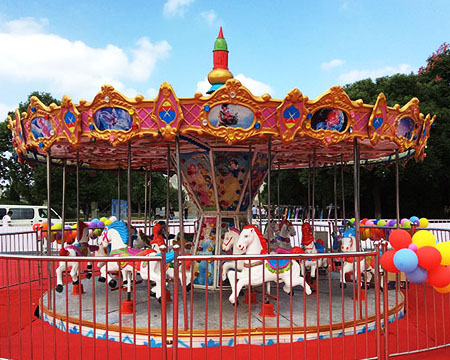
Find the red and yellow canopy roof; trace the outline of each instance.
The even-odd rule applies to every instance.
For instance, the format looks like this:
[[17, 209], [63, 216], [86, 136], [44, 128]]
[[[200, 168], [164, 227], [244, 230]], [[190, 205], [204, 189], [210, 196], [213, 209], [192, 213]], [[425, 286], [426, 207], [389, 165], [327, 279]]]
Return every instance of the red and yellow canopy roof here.
[[283, 168], [306, 167], [315, 152], [318, 165], [351, 160], [353, 140], [357, 138], [360, 145], [361, 159], [373, 159], [392, 155], [397, 148], [400, 152], [414, 149], [416, 159], [422, 159], [434, 116], [420, 114], [418, 99], [414, 98], [402, 106], [387, 107], [384, 94], [380, 94], [374, 105], [365, 104], [360, 100], [352, 101], [341, 87], [333, 87], [316, 99], [310, 100], [297, 89], [291, 90], [284, 99], [273, 99], [269, 95], [255, 96], [237, 80], [230, 79], [210, 96], [202, 96], [199, 92], [191, 98], [178, 98], [169, 83], [162, 83], [156, 99], [145, 99], [141, 94], [132, 99], [124, 96], [106, 84], [91, 102], [83, 101], [76, 105], [67, 95], [63, 97], [61, 106], [51, 105], [47, 107], [35, 97], [31, 97], [28, 111], [8, 119], [16, 151], [20, 158], [29, 161], [50, 151], [53, 158], [73, 161], [78, 157], [87, 167], [102, 168], [126, 167], [128, 142], [131, 142], [133, 168], [148, 167], [151, 159], [155, 168], [164, 168], [167, 161], [167, 147], [175, 148], [175, 136], [180, 136], [181, 152], [191, 152], [212, 149], [247, 149], [251, 146], [254, 152], [267, 152], [269, 138], [272, 138], [272, 150], [276, 161]]

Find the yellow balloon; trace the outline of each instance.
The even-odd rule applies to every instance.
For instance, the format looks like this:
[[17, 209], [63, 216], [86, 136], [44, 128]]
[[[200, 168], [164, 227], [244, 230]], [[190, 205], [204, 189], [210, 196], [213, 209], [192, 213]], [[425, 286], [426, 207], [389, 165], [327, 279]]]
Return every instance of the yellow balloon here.
[[418, 249], [419, 248], [426, 246], [430, 246], [435, 247], [436, 241], [435, 237], [434, 236], [430, 231], [424, 230], [420, 230], [414, 234], [412, 238], [412, 242], [417, 245]]
[[105, 225], [109, 225], [112, 224], [112, 221], [108, 219], [108, 221], [107, 219], [104, 223]]
[[436, 247], [438, 249], [442, 256], [441, 265], [446, 265], [444, 266], [450, 265], [450, 242], [443, 242], [437, 244]]
[[428, 219], [424, 218], [420, 218], [419, 221], [419, 226], [420, 228], [424, 228], [428, 227], [429, 223]]
[[438, 288], [440, 287], [433, 287], [436, 291], [443, 294], [448, 293], [450, 293], [450, 284], [444, 287]]

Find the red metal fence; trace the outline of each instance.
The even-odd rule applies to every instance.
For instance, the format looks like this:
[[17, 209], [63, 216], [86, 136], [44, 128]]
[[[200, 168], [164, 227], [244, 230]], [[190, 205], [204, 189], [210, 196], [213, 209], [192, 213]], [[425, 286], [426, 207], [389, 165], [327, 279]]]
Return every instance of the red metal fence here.
[[[78, 258], [47, 256], [23, 255], [16, 235], [1, 235], [0, 276], [0, 358], [25, 359], [102, 359], [157, 358], [190, 359], [205, 358], [242, 359], [263, 358], [348, 359], [381, 358], [448, 346], [450, 342], [450, 295], [437, 293], [428, 285], [415, 285], [404, 282], [400, 274], [390, 279], [378, 269], [379, 243], [374, 244], [375, 251], [311, 255], [205, 256], [181, 256], [176, 251], [172, 268], [165, 265], [165, 251], [160, 257], [127, 257], [127, 263], [156, 262], [162, 278], [169, 281], [161, 281], [161, 302], [150, 295], [154, 285], [150, 280], [141, 280], [142, 274], [133, 279], [130, 293], [123, 286], [122, 272], [117, 272], [118, 287], [110, 288], [108, 284], [99, 282], [98, 262], [117, 263], [117, 258]], [[301, 263], [325, 259], [325, 267], [317, 271], [313, 286], [315, 292], [308, 296], [303, 287], [295, 287], [293, 292], [285, 293], [279, 276], [270, 286], [257, 286], [250, 266], [247, 290], [231, 300], [239, 300], [238, 307], [231, 304], [229, 280], [237, 280], [237, 273], [225, 280], [221, 277], [219, 289], [215, 291], [208, 290], [208, 280], [205, 286], [191, 285], [192, 290], [187, 293], [185, 276], [203, 262], [214, 261], [222, 270], [224, 262], [250, 261], [261, 260], [264, 268], [269, 259], [281, 261], [291, 259]], [[61, 261], [80, 262], [82, 291], [73, 285], [69, 272], [64, 274], [64, 289], [62, 293], [55, 292], [56, 280], [55, 272]], [[362, 281], [353, 275], [348, 278], [346, 287], [340, 285], [340, 269], [344, 259], [353, 263], [373, 264], [373, 273], [363, 272]], [[448, 240], [448, 230], [435, 231], [438, 241]], [[37, 233], [22, 233], [25, 242], [37, 241]], [[94, 276], [88, 279], [87, 261], [94, 263]], [[295, 274], [291, 268], [285, 281], [292, 281]], [[182, 268], [182, 277], [174, 276]], [[307, 275], [307, 282], [312, 283], [311, 275]]]

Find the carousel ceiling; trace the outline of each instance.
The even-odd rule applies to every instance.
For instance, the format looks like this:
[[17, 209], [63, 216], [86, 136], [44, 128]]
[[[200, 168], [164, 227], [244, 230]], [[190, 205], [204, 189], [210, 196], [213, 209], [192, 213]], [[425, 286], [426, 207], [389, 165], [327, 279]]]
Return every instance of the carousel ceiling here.
[[434, 116], [420, 114], [417, 98], [413, 98], [403, 106], [388, 107], [384, 95], [380, 94], [374, 105], [363, 104], [362, 100], [352, 101], [341, 87], [333, 87], [316, 99], [310, 100], [297, 89], [291, 90], [283, 100], [273, 99], [269, 95], [255, 96], [236, 79], [230, 79], [210, 96], [203, 96], [198, 93], [192, 98], [178, 98], [169, 83], [162, 83], [156, 99], [145, 99], [141, 94], [132, 99], [126, 97], [106, 84], [91, 102], [82, 101], [76, 106], [68, 96], [63, 97], [61, 106], [51, 105], [47, 107], [35, 97], [31, 97], [28, 112], [20, 114], [17, 110], [14, 118], [8, 118], [18, 159], [30, 163], [41, 160], [49, 152], [56, 162], [66, 159], [70, 165], [78, 158], [84, 168], [127, 168], [128, 151], [130, 147], [132, 168], [136, 169], [149, 168], [160, 170], [167, 169], [169, 151], [174, 154], [176, 136], [179, 140], [180, 152], [185, 155], [205, 151], [251, 151], [257, 153], [268, 153], [270, 142], [275, 166], [279, 165], [281, 169], [306, 167], [315, 159], [317, 166], [352, 161], [355, 140], [359, 145], [362, 162], [383, 158], [389, 159], [396, 151], [413, 153], [417, 160], [422, 160]]

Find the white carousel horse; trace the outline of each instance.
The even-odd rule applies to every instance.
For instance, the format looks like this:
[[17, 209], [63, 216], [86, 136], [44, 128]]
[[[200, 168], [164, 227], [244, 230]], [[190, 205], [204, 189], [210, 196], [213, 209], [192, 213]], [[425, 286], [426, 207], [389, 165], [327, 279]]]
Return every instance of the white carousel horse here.
[[[315, 241], [312, 233], [312, 229], [309, 223], [307, 222], [302, 224], [302, 242], [303, 248], [306, 254], [312, 254], [323, 253], [324, 249], [323, 245]], [[301, 263], [301, 268], [302, 276], [305, 276], [306, 268], [310, 269], [311, 278], [314, 279], [316, 276], [317, 269], [328, 267], [327, 259], [323, 258], [318, 259], [314, 259], [310, 258], [312, 259], [307, 259]]]
[[[230, 282], [232, 290], [229, 300], [233, 305], [235, 302], [235, 297], [237, 298], [242, 288], [248, 285], [255, 286], [263, 284], [263, 282], [267, 282], [280, 280], [284, 282], [283, 290], [289, 294], [295, 286], [300, 285], [304, 287], [307, 295], [311, 294], [311, 289], [300, 273], [300, 265], [295, 261], [288, 259], [280, 260], [268, 260], [264, 262], [260, 260], [255, 260], [245, 261], [243, 271], [237, 274], [237, 283], [235, 283], [235, 270], [228, 271], [228, 278]], [[248, 254], [267, 254], [267, 248], [266, 241], [257, 227], [253, 225], [246, 225], [242, 231], [236, 245], [238, 249]]]
[[[89, 256], [91, 252], [98, 251], [98, 246], [88, 244], [89, 240], [89, 229], [87, 225], [80, 221], [77, 225], [77, 232], [81, 234], [79, 240], [79, 241], [61, 248], [59, 252], [59, 256], [69, 256], [73, 257], [80, 256]], [[70, 274], [72, 278], [73, 285], [79, 285], [79, 262], [64, 261], [60, 261], [58, 268], [56, 269], [57, 281], [56, 292], [63, 292], [63, 272], [70, 268], [71, 268]], [[86, 275], [88, 279], [92, 276], [91, 272], [92, 268], [92, 263], [87, 264], [88, 271]]]
[[[165, 246], [166, 244], [162, 235], [165, 232], [163, 231], [164, 227], [160, 224], [156, 224], [153, 229], [154, 233], [152, 241], [150, 243], [151, 249], [153, 249], [158, 256], [161, 252], [161, 246]], [[166, 254], [166, 274], [169, 278], [174, 279], [175, 277], [174, 268], [172, 263], [174, 257], [173, 251]], [[192, 278], [191, 273], [191, 261], [185, 261], [186, 290], [188, 293], [191, 289], [191, 282]], [[182, 266], [180, 264], [179, 271], [179, 279], [181, 283], [183, 274], [182, 270]], [[141, 272], [141, 276], [145, 281], [144, 277], [147, 276], [146, 274], [142, 275]], [[151, 292], [150, 295], [155, 296], [155, 292]]]
[[[109, 272], [114, 272], [121, 271], [124, 280], [131, 280], [134, 276], [136, 271], [139, 271], [142, 265], [145, 264], [146, 270], [141, 273], [142, 278], [146, 276], [145, 281], [149, 277], [151, 281], [153, 281], [158, 285], [156, 290], [160, 289], [161, 281], [160, 272], [158, 271], [159, 263], [158, 261], [146, 262], [135, 262], [131, 263], [123, 259], [122, 263], [116, 262], [108, 262], [108, 264], [101, 267], [100, 272], [101, 274], [98, 281], [103, 282], [107, 281], [109, 286], [114, 289], [117, 285], [117, 281], [110, 276]], [[142, 251], [134, 249], [128, 247], [128, 229], [126, 224], [121, 221], [115, 221], [111, 224], [106, 226], [103, 232], [102, 241], [104, 248], [111, 244], [110, 256], [114, 257], [123, 258], [131, 256], [155, 256], [156, 252], [152, 249], [148, 249]], [[160, 297], [160, 291], [155, 291]], [[147, 269], [147, 265], [151, 269]]]
[[[122, 270], [123, 279], [128, 282], [128, 286], [131, 286], [131, 281], [138, 271], [142, 279], [147, 280], [155, 284], [149, 291], [150, 295], [154, 296], [161, 302], [161, 276], [160, 261], [155, 260], [151, 261], [131, 262], [125, 260], [119, 264], [119, 262], [110, 262], [100, 269], [101, 275], [98, 281], [103, 282], [108, 281], [109, 286], [113, 288], [117, 286], [117, 281], [110, 276], [109, 272]], [[131, 256], [141, 256], [154, 257], [161, 256], [158, 254], [159, 246], [165, 242], [159, 233], [155, 233], [153, 243], [151, 244], [152, 248], [141, 251], [134, 249], [128, 247], [128, 230], [126, 224], [121, 221], [116, 221], [111, 224], [106, 226], [103, 235], [103, 243], [111, 245], [110, 256], [125, 258]], [[166, 254], [166, 266], [173, 261], [174, 255], [173, 251]], [[187, 270], [186, 279], [190, 286], [190, 274]], [[171, 276], [171, 271], [167, 267], [167, 275]]]
[[[344, 232], [342, 240], [341, 251], [344, 252], [356, 252], [356, 242], [355, 229], [351, 228]], [[340, 271], [340, 285], [346, 287], [346, 283], [345, 276], [346, 273], [353, 272], [356, 279], [356, 269], [357, 258], [345, 258], [344, 263]], [[365, 273], [367, 277], [367, 282], [371, 281], [375, 274], [375, 270], [372, 264], [371, 264], [373, 259], [369, 257], [365, 261], [363, 256], [360, 260], [360, 273], [363, 277]], [[366, 261], [367, 263], [367, 269], [366, 266]]]
[[273, 219], [268, 225], [265, 232], [264, 237], [268, 239], [269, 226], [272, 230], [272, 237], [270, 240], [270, 249], [278, 253], [290, 253], [292, 249], [291, 241], [290, 238], [297, 235], [295, 228], [291, 222], [285, 219], [284, 219], [278, 224]]
[[[240, 232], [238, 229], [232, 227], [227, 230], [224, 236], [222, 247], [222, 251], [228, 251], [233, 247], [233, 255], [240, 255], [245, 253], [236, 246], [235, 246], [239, 238]], [[229, 261], [224, 263], [222, 270], [222, 280], [225, 281], [227, 277], [228, 270], [234, 269], [239, 272], [243, 270], [244, 266], [244, 260], [233, 261]]]

